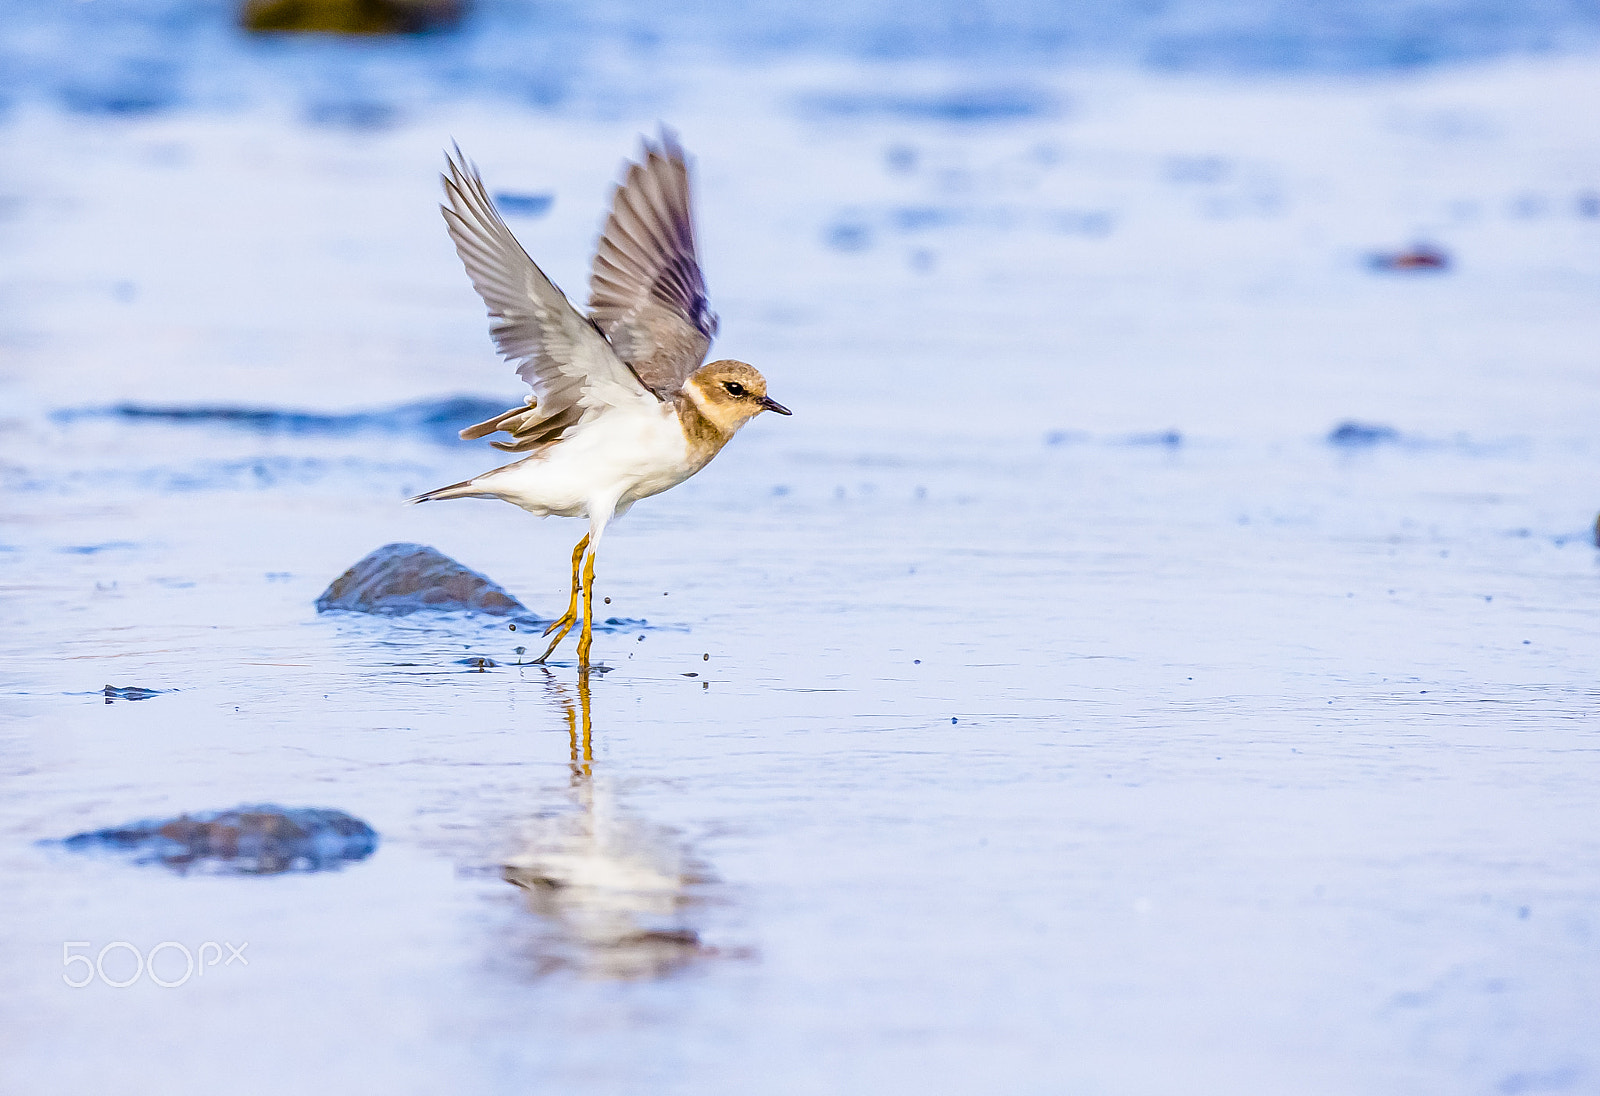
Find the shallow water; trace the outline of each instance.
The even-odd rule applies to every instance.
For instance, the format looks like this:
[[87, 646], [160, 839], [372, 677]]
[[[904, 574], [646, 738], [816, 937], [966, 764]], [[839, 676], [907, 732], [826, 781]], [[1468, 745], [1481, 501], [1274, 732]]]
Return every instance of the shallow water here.
[[[16, 213], [6, 225], [3, 611], [1, 1074], [14, 1092], [370, 1091], [1488, 1093], [1600, 1091], [1600, 842], [1595, 835], [1595, 433], [1600, 144], [1570, 104], [1594, 100], [1600, 69], [1581, 59], [1370, 84], [1261, 83], [846, 63], [700, 69], [649, 110], [541, 112], [479, 100], [435, 105], [382, 132], [329, 131], [267, 109], [104, 122], [22, 108], [4, 133], [38, 155], [0, 170]], [[607, 613], [644, 623], [595, 636], [603, 675], [525, 665], [537, 640], [493, 618], [317, 614], [312, 603], [334, 576], [384, 542], [425, 542], [494, 579], [541, 616], [559, 611], [575, 527], [475, 501], [404, 508], [404, 497], [488, 467], [488, 448], [440, 444], [437, 421], [388, 411], [463, 393], [517, 399], [433, 212], [439, 146], [456, 136], [498, 188], [557, 196], [545, 215], [513, 222], [527, 247], [574, 296], [611, 170], [659, 110], [701, 158], [703, 238], [725, 353], [755, 361], [796, 416], [752, 424], [703, 475], [633, 511], [607, 535], [599, 572]], [[101, 827], [260, 802], [341, 810], [378, 831], [378, 851], [338, 872], [226, 878], [77, 855], [49, 841]], [[249, 945], [177, 988], [63, 985], [67, 941], [92, 956], [110, 942]], [[973, 122], [879, 106], [1024, 83], [1050, 108]], [[1423, 237], [1456, 260], [1444, 274], [1375, 274], [1366, 258]], [[264, 409], [290, 418], [62, 414], [119, 406]], [[112, 982], [128, 976], [126, 947], [105, 958]]]

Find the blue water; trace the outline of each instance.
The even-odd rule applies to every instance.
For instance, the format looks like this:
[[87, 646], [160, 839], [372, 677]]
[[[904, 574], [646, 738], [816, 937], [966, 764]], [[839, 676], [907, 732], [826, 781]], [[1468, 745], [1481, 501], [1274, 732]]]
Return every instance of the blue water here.
[[[0, 30], [0, 452], [0, 1093], [690, 1094], [1432, 1096], [1600, 1092], [1600, 840], [1594, 822], [1600, 432], [1600, 132], [1581, 108], [1600, 96], [1599, 41], [1594, 3], [1014, 4], [483, 2], [458, 33], [403, 40], [248, 39], [222, 1], [12, 0]], [[550, 618], [566, 603], [575, 526], [485, 501], [406, 507], [404, 499], [506, 459], [453, 433], [521, 399], [437, 215], [440, 151], [455, 139], [478, 160], [529, 253], [577, 300], [616, 166], [658, 118], [677, 125], [694, 157], [707, 278], [725, 327], [714, 352], [758, 364], [795, 416], [757, 420], [707, 470], [616, 523], [600, 559], [595, 654], [610, 672], [578, 676], [569, 645], [538, 667], [538, 631], [498, 616], [318, 612], [319, 594], [380, 544], [430, 544]], [[78, 854], [61, 839], [258, 803], [341, 811], [381, 837], [342, 870], [254, 874]], [[1449, 259], [1431, 269], [1372, 261], [1424, 247]]]
[[[744, 3], [625, 0], [597, 3], [479, 0], [459, 30], [399, 40], [252, 38], [234, 27], [234, 5], [216, 0], [97, 0], [93, 3], [12, 0], [0, 29], [0, 104], [43, 100], [90, 115], [144, 115], [182, 107], [239, 105], [287, 94], [312, 122], [358, 129], [384, 127], [393, 120], [397, 102], [488, 96], [555, 109], [575, 99], [603, 107], [620, 97], [651, 96], [657, 76], [691, 57], [823, 58], [1037, 64], [1114, 63], [1177, 71], [1358, 74], [1398, 71], [1514, 55], [1584, 50], [1600, 42], [1600, 4], [1593, 0], [1321, 0], [1106, 0], [1069, 4], [1023, 0], [977, 5], [962, 0]], [[1028, 98], [1000, 96], [996, 102], [911, 102], [913, 113], [939, 112], [958, 120], [1031, 110]]]

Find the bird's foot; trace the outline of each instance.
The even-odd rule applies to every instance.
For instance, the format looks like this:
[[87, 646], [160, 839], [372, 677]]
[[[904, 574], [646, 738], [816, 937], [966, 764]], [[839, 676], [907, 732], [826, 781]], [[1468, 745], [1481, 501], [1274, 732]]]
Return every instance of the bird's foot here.
[[560, 643], [577, 623], [577, 616], [573, 613], [568, 613], [549, 624], [543, 635], [550, 635], [552, 631], [556, 633], [544, 652], [533, 662], [538, 666], [545, 663]]

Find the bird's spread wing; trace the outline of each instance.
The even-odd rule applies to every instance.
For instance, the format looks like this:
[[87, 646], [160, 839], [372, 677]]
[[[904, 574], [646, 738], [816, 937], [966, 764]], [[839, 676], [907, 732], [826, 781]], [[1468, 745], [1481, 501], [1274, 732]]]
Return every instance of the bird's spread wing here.
[[502, 355], [517, 365], [517, 374], [534, 389], [526, 405], [468, 430], [462, 436], [478, 437], [503, 429], [513, 434], [514, 443], [494, 443], [515, 452], [553, 441], [578, 421], [607, 407], [656, 402], [635, 373], [619, 358], [597, 327], [579, 313], [527, 255], [495, 209], [478, 174], [457, 147], [443, 179], [446, 202], [441, 208], [453, 241], [475, 288], [488, 306], [493, 340]]
[[717, 327], [717, 319], [708, 309], [704, 280], [698, 260], [690, 202], [689, 172], [683, 151], [670, 131], [663, 130], [659, 144], [644, 140], [643, 163], [632, 163], [614, 195], [611, 212], [597, 247], [590, 283], [589, 311], [618, 354], [659, 398], [670, 399], [704, 360]]

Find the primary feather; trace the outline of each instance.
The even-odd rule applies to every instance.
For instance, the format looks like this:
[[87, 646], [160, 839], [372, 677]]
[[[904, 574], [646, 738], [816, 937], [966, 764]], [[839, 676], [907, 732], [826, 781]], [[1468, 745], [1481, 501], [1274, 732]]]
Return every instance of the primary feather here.
[[592, 317], [619, 356], [660, 399], [671, 399], [704, 361], [719, 324], [710, 310], [698, 257], [691, 206], [689, 170], [685, 155], [672, 132], [663, 129], [659, 144], [644, 140], [642, 162], [632, 163], [614, 193], [611, 210], [597, 247], [591, 274], [589, 308]]
[[637, 375], [620, 359], [599, 329], [579, 313], [522, 249], [491, 201], [475, 168], [456, 149], [443, 180], [447, 203], [440, 206], [457, 251], [490, 316], [492, 337], [501, 354], [516, 365], [518, 375], [534, 389], [526, 404], [462, 432], [477, 437], [503, 429], [513, 434], [513, 443], [495, 443], [514, 452], [552, 443], [581, 421], [603, 409], [654, 400]]

